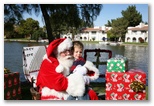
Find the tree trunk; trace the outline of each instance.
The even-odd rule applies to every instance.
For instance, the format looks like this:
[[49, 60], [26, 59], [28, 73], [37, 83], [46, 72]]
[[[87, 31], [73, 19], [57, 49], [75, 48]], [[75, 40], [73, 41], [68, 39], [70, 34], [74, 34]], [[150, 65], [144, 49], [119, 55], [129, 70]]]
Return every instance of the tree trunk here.
[[41, 9], [44, 19], [46, 27], [48, 39], [49, 41], [49, 43], [54, 40], [54, 38], [52, 34], [52, 29], [50, 23], [49, 16], [47, 12], [46, 5], [44, 4], [40, 4]]

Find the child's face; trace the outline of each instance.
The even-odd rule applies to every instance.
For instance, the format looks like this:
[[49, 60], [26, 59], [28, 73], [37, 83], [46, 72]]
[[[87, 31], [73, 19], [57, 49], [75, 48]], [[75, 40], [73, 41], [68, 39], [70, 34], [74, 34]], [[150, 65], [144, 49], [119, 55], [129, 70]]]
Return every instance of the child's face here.
[[78, 47], [76, 47], [75, 46], [73, 55], [75, 59], [79, 59], [82, 55], [82, 49]]

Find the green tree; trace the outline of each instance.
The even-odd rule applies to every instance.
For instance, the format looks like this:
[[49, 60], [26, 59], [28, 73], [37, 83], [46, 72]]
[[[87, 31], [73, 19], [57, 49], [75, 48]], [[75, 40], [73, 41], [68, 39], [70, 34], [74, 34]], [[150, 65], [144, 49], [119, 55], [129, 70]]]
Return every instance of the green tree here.
[[127, 32], [127, 28], [130, 26], [134, 26], [139, 25], [140, 22], [142, 22], [142, 15], [136, 10], [136, 6], [135, 5], [133, 6], [128, 6], [128, 7], [127, 9], [122, 11], [121, 14], [122, 12], [122, 16], [121, 18], [113, 19], [110, 21], [112, 22], [108, 21], [109, 22], [105, 25], [108, 26], [112, 25], [111, 26], [112, 28], [107, 34], [107, 36], [111, 39], [116, 39], [120, 37], [121, 39], [122, 37], [122, 41], [124, 41], [126, 32]]
[[31, 39], [31, 37], [34, 32], [34, 31], [39, 29], [39, 22], [35, 20], [32, 19], [32, 18], [28, 18], [25, 20], [20, 21], [20, 22], [17, 29], [19, 34], [24, 35], [24, 37], [30, 37]]
[[136, 10], [136, 6], [134, 4], [133, 6], [129, 6], [126, 10], [124, 10], [121, 12], [124, 19], [125, 19], [129, 22], [128, 25], [129, 26], [134, 26], [139, 25], [140, 22], [142, 22], [142, 15], [140, 14], [141, 13]]
[[148, 24], [148, 22], [143, 22], [146, 24]]
[[46, 38], [45, 31], [44, 33], [42, 28], [39, 29], [34, 31], [34, 33], [32, 35], [31, 39], [34, 40], [38, 41], [40, 37], [41, 38], [43, 39]]
[[[13, 38], [14, 29], [14, 25], [15, 25], [17, 21], [15, 20], [17, 20], [20, 19], [18, 20], [22, 19], [21, 16], [22, 18], [21, 13], [24, 11], [20, 8], [19, 8], [21, 6], [9, 5], [11, 6], [5, 5], [4, 8], [4, 14], [5, 12], [4, 19], [4, 34], [6, 37], [7, 38]], [[16, 8], [18, 8], [20, 9], [16, 10]], [[15, 9], [16, 11], [14, 11]]]
[[13, 24], [20, 22], [18, 21], [23, 19], [22, 15], [25, 10], [24, 9], [24, 5], [18, 4], [19, 5], [15, 4], [4, 4], [4, 23], [9, 23], [7, 22], [15, 23]]
[[127, 31], [128, 23], [128, 21], [124, 18], [117, 18], [117, 19], [112, 21], [112, 25], [110, 26], [112, 26], [112, 30], [111, 31], [112, 35], [114, 35], [114, 38], [117, 39], [120, 37], [121, 37], [124, 42], [125, 35]]
[[107, 27], [111, 27], [111, 23], [112, 24], [108, 19], [108, 23], [104, 25]]
[[13, 37], [12, 33], [14, 32], [14, 23], [8, 22], [6, 23], [4, 23], [4, 34], [6, 38], [12, 38]]
[[[63, 12], [65, 11], [60, 11], [56, 13], [52, 14], [50, 19], [52, 28], [53, 29], [55, 34], [57, 35], [61, 34], [65, 34], [71, 32], [73, 35], [74, 37], [74, 35], [79, 27], [80, 27], [81, 23], [79, 14], [79, 10], [76, 8], [78, 8], [77, 5], [73, 4], [68, 5], [70, 6], [62, 6], [64, 9], [67, 8], [65, 9], [69, 11]], [[58, 16], [59, 18], [57, 18]], [[60, 20], [58, 19], [60, 18]], [[73, 14], [75, 15], [72, 15]], [[74, 21], [75, 20], [77, 21]]]
[[112, 31], [112, 29], [108, 31], [107, 32], [107, 38], [109, 38], [110, 39], [115, 37], [111, 31]]
[[[67, 14], [68, 14], [68, 16], [74, 15], [76, 16], [78, 15], [82, 17], [79, 17], [85, 21], [87, 25], [90, 24], [90, 25], [94, 23], [93, 22], [97, 17], [99, 14], [101, 10], [102, 6], [101, 4], [71, 4], [72, 5], [70, 9], [70, 4], [9, 4], [5, 4], [4, 7], [4, 14], [7, 19], [9, 19], [8, 14], [13, 14], [12, 16], [17, 17], [17, 19], [15, 18], [13, 19], [18, 20], [21, 18], [18, 19], [18, 15], [14, 14], [15, 13], [14, 11], [18, 11], [19, 7], [20, 8], [22, 12], [19, 12], [19, 16], [23, 16], [21, 15], [25, 12], [22, 11], [25, 11], [31, 14], [32, 10], [34, 10], [37, 16], [39, 13], [41, 9], [41, 11], [45, 22], [47, 34], [48, 35], [49, 43], [53, 40], [54, 40], [53, 34], [53, 30], [51, 26], [50, 20], [50, 16], [55, 13], [59, 13], [57, 12], [62, 11]], [[77, 26], [78, 23], [76, 19], [75, 21], [76, 18], [71, 18], [73, 19], [72, 20], [69, 18], [67, 19], [72, 21], [73, 20], [75, 24], [73, 27]], [[74, 13], [73, 12], [69, 12], [73, 9], [71, 8], [74, 7], [74, 11], [79, 11]], [[16, 8], [13, 9], [10, 7], [12, 7], [12, 5]], [[61, 19], [62, 18], [56, 17], [57, 18]], [[13, 12], [11, 13], [12, 10]], [[66, 16], [65, 18], [67, 18]]]

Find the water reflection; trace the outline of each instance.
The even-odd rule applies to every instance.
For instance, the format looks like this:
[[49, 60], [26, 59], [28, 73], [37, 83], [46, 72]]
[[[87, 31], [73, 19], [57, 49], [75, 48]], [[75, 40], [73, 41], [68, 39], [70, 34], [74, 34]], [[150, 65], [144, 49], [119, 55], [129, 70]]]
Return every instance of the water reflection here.
[[148, 79], [148, 45], [147, 47], [137, 46], [125, 46], [125, 50], [124, 55], [129, 59], [128, 66], [130, 68], [139, 68], [145, 71]]
[[[94, 48], [106, 49], [111, 50], [113, 55], [111, 56], [116, 56], [114, 55], [119, 54], [127, 57], [129, 61], [128, 63], [128, 67], [129, 69], [134, 68], [139, 68], [145, 71], [147, 75], [147, 80], [148, 78], [148, 46], [135, 46], [131, 45], [127, 46], [114, 46], [99, 44], [92, 44], [84, 43], [84, 49], [96, 49]], [[14, 72], [16, 71], [20, 72], [20, 77], [21, 81], [23, 81], [25, 80], [22, 67], [22, 48], [26, 46], [28, 46], [29, 43], [13, 42], [4, 42], [4, 67], [8, 68], [9, 69]], [[92, 55], [92, 53], [88, 55], [87, 59], [92, 61], [97, 59], [93, 56], [96, 55], [93, 53]], [[99, 66], [100, 72], [105, 74], [106, 66]], [[107, 58], [107, 54], [103, 54], [102, 58], [101, 56], [101, 61], [105, 61], [109, 58]], [[31, 45], [46, 45], [43, 43], [34, 43]]]

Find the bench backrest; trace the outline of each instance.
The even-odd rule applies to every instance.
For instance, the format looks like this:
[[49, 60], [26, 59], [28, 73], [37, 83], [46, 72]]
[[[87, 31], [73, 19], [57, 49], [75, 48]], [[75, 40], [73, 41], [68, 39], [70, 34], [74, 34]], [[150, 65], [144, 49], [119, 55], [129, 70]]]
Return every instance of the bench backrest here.
[[23, 47], [23, 53], [22, 57], [23, 63], [23, 70], [26, 80], [29, 80], [27, 81], [32, 82], [32, 78], [33, 79], [35, 80], [38, 74], [38, 72], [40, 68], [41, 62], [42, 64], [43, 56], [45, 55], [46, 51], [46, 46], [32, 46], [28, 47]]

